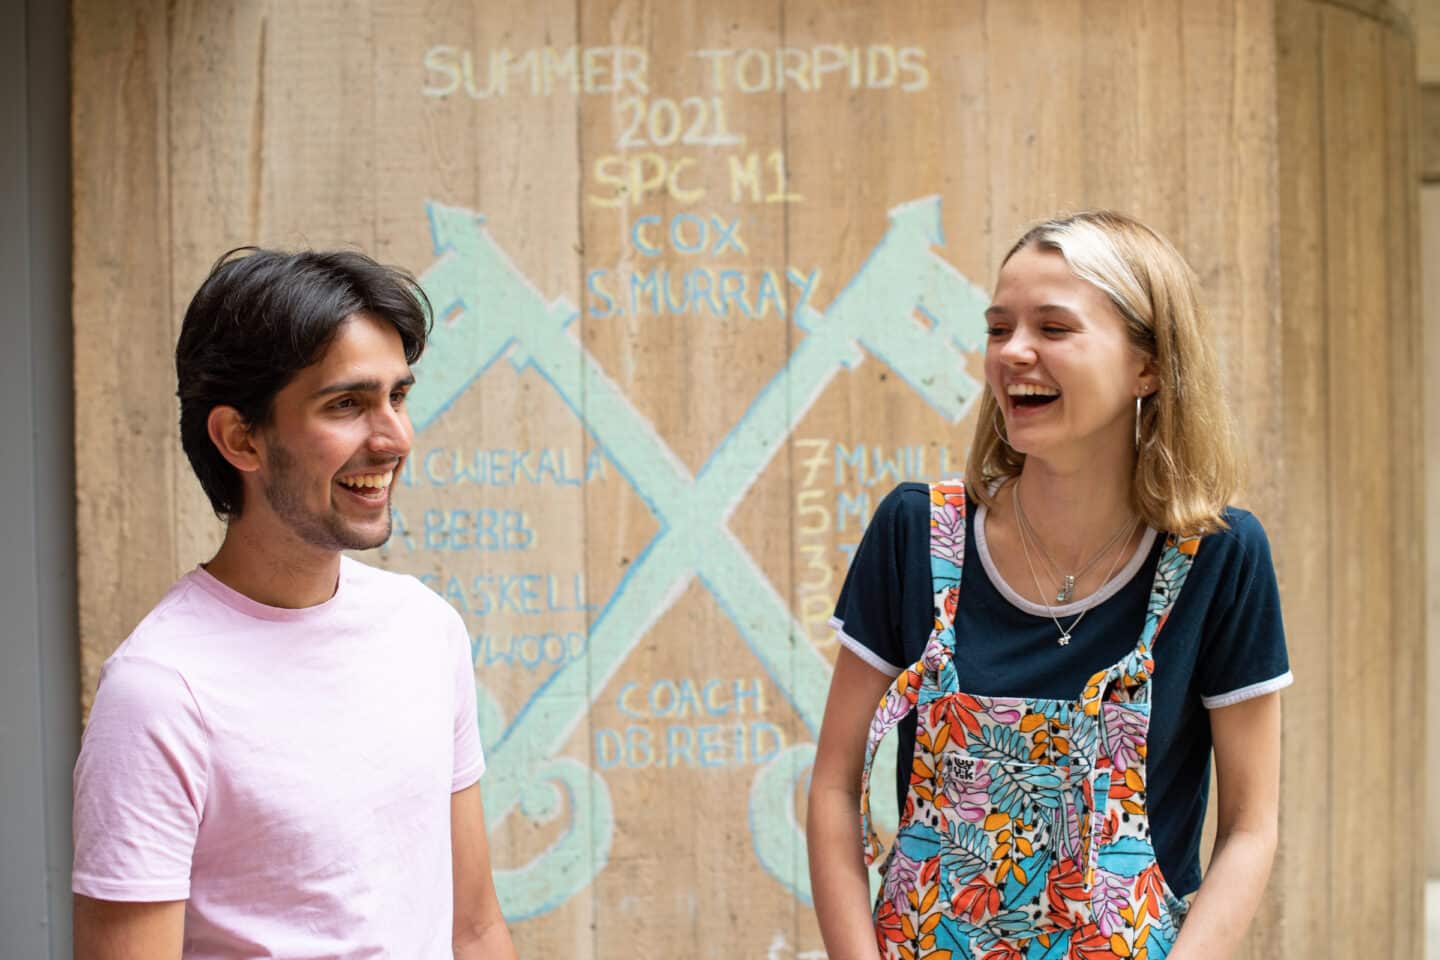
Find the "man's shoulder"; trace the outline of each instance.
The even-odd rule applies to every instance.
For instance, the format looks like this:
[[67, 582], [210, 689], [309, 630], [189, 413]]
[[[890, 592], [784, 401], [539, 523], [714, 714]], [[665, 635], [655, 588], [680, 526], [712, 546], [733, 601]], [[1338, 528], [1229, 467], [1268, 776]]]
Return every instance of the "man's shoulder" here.
[[342, 558], [342, 578], [347, 588], [373, 605], [377, 603], [392, 609], [401, 606], [410, 614], [421, 612], [444, 618], [458, 617], [458, 614], [450, 604], [413, 575], [389, 570], [347, 556]]
[[188, 573], [172, 585], [165, 594], [146, 614], [116, 649], [113, 657], [128, 656], [164, 664], [168, 661], [177, 640], [189, 640], [215, 620], [216, 602], [193, 582], [193, 574]]

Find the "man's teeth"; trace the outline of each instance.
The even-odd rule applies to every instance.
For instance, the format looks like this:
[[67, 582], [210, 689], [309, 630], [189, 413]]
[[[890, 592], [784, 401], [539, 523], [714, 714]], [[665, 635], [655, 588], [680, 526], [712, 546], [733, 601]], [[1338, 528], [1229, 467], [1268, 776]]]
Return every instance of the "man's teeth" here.
[[1007, 394], [1012, 397], [1021, 396], [1059, 396], [1059, 390], [1051, 387], [1034, 384], [1009, 384], [1007, 388]]
[[390, 485], [393, 475], [393, 471], [384, 473], [343, 478], [339, 482], [343, 485], [354, 488], [386, 489]]

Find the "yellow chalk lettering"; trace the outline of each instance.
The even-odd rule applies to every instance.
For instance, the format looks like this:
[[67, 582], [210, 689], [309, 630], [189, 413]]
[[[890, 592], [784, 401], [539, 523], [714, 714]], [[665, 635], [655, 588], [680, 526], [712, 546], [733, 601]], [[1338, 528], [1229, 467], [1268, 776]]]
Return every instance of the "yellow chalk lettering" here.
[[805, 49], [785, 47], [776, 51], [776, 89], [781, 90], [786, 89], [787, 82], [791, 82], [802, 91], [809, 91], [811, 87], [806, 73], [809, 63], [809, 56]]
[[[617, 88], [613, 82], [614, 62], [614, 47], [586, 47], [582, 57], [583, 87], [585, 93], [590, 94], [615, 92]], [[608, 72], [612, 77], [611, 82], [604, 82]]]
[[704, 197], [705, 191], [703, 187], [687, 189], [680, 184], [679, 179], [682, 172], [686, 169], [697, 165], [693, 157], [683, 157], [676, 161], [671, 168], [667, 180], [667, 189], [670, 196], [681, 203], [688, 204], [696, 203]]
[[886, 89], [894, 86], [898, 75], [898, 66], [895, 48], [888, 45], [870, 45], [866, 51], [866, 86], [870, 89]]
[[[740, 52], [736, 60], [735, 75], [738, 88], [745, 93], [754, 93], [769, 90], [772, 84], [772, 75], [770, 58], [762, 50], [748, 48]], [[751, 66], [759, 66], [758, 75], [751, 76], [756, 72], [750, 69]]]
[[910, 80], [902, 81], [901, 88], [904, 92], [914, 92], [925, 89], [929, 86], [930, 75], [925, 60], [926, 54], [924, 48], [912, 47], [905, 47], [898, 50], [899, 69], [910, 76]]
[[557, 80], [568, 80], [569, 93], [576, 94], [579, 90], [578, 49], [572, 44], [561, 53], [548, 46], [543, 49], [541, 60], [541, 91], [548, 96], [554, 91]]
[[433, 74], [439, 74], [442, 79], [432, 83], [428, 77], [426, 84], [422, 89], [422, 95], [428, 97], [446, 97], [458, 90], [462, 82], [459, 65], [453, 61], [459, 51], [453, 46], [440, 45], [431, 48], [425, 53], [424, 62], [425, 69]]
[[734, 51], [729, 49], [704, 49], [695, 51], [694, 55], [709, 62], [711, 69], [711, 79], [713, 87], [716, 92], [722, 92], [726, 91], [725, 72], [725, 61], [734, 55]]
[[586, 197], [592, 205], [603, 207], [619, 207], [625, 204], [628, 191], [628, 165], [625, 157], [614, 155], [603, 155], [596, 158], [594, 170], [596, 181], [613, 187], [613, 194], [609, 196], [591, 194]]
[[848, 52], [846, 47], [837, 45], [819, 45], [813, 48], [812, 55], [813, 89], [820, 90], [823, 84], [823, 77], [828, 73], [844, 71], [848, 64]]
[[623, 90], [628, 82], [638, 93], [648, 93], [648, 52], [643, 48], [624, 46], [618, 49], [615, 65], [617, 88]]

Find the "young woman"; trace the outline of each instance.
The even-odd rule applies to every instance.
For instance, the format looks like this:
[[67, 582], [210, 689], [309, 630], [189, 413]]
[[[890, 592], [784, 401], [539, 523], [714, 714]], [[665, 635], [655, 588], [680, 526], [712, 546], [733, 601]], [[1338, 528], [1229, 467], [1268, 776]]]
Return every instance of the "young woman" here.
[[[1269, 543], [1253, 515], [1226, 505], [1237, 484], [1232, 434], [1193, 273], [1170, 244], [1143, 225], [1118, 214], [1097, 211], [1041, 223], [1023, 236], [1003, 261], [987, 320], [986, 383], [964, 483], [902, 484], [878, 506], [847, 577], [833, 622], [841, 642], [813, 770], [808, 817], [810, 868], [817, 912], [830, 960], [907, 958], [1216, 960], [1228, 956], [1243, 937], [1266, 883], [1276, 843], [1280, 746], [1279, 690], [1291, 682]], [[868, 813], [869, 768], [880, 737], [898, 725], [900, 830], [883, 866], [883, 886], [871, 911], [866, 865], [880, 853]], [[1218, 788], [1218, 835], [1203, 884], [1198, 861], [1213, 746]]]

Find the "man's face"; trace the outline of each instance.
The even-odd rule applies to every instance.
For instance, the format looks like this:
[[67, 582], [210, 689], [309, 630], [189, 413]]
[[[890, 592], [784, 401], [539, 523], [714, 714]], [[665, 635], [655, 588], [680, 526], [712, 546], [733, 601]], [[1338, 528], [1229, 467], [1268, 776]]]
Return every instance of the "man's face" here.
[[391, 481], [412, 446], [413, 428], [405, 408], [405, 397], [413, 381], [399, 334], [391, 325], [363, 313], [348, 317], [321, 358], [301, 371], [275, 396], [271, 421], [255, 438], [262, 462], [258, 477], [266, 504], [275, 517], [305, 544], [325, 550], [368, 549], [384, 544], [391, 531], [390, 498]]

